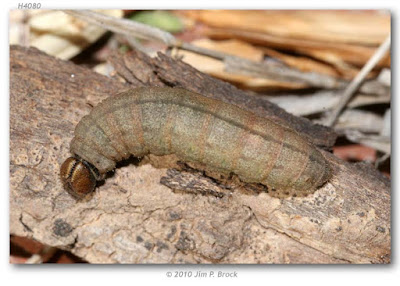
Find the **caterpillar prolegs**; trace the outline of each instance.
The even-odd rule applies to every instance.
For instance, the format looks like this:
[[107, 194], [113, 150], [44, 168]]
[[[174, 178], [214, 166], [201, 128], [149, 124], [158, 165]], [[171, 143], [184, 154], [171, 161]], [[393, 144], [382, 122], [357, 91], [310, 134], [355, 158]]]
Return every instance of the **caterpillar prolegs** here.
[[227, 174], [235, 174], [243, 181], [249, 183], [260, 183], [276, 190], [294, 190], [306, 193], [324, 184], [331, 176], [331, 169], [328, 163], [318, 149], [295, 131], [280, 125], [267, 118], [260, 117], [237, 106], [203, 96], [183, 89], [153, 87], [133, 89], [106, 99], [97, 106], [77, 124], [70, 148], [73, 157], [68, 158], [61, 166], [61, 177], [65, 187], [75, 197], [82, 198], [95, 189], [96, 182], [103, 179], [105, 174], [115, 168], [117, 162], [132, 156], [141, 157], [151, 153], [158, 156], [173, 154], [183, 161], [203, 164], [212, 170]]

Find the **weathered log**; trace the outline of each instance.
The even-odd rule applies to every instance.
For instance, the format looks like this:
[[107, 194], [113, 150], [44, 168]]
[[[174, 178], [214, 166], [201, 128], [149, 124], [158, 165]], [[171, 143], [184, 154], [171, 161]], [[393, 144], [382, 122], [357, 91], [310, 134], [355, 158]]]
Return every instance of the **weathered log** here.
[[[90, 200], [78, 202], [63, 190], [59, 177], [60, 164], [69, 156], [69, 145], [76, 124], [96, 104], [105, 98], [122, 90], [138, 86], [163, 85], [178, 86], [209, 96], [217, 96], [253, 110], [259, 114], [275, 114], [279, 121], [292, 126], [305, 124], [301, 133], [311, 138], [322, 136], [328, 139], [329, 129], [316, 127], [302, 119], [280, 117], [284, 112], [271, 105], [271, 111], [267, 112], [269, 104], [250, 97], [228, 84], [209, 77], [182, 63], [160, 54], [155, 59], [138, 53], [124, 56], [115, 56], [111, 61], [128, 83], [124, 84], [116, 79], [102, 76], [86, 68], [48, 56], [38, 50], [12, 46], [10, 53], [10, 234], [33, 238], [47, 245], [63, 248], [92, 263], [390, 263], [390, 182], [371, 168], [343, 162], [327, 152], [322, 152], [332, 165], [334, 176], [326, 185], [307, 197], [274, 198], [265, 192], [246, 185], [224, 184], [186, 166], [177, 171], [172, 169], [156, 168], [144, 162], [164, 159], [150, 157], [140, 164], [127, 162], [100, 186]], [[330, 146], [330, 140], [320, 140], [320, 146]]]

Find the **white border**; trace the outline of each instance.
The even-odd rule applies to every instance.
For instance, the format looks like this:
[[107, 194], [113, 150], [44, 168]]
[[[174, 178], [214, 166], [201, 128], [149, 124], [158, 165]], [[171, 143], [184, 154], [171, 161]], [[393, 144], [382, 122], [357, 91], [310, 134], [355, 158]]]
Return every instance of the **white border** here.
[[[27, 3], [22, 1], [1, 1], [1, 46], [2, 66], [1, 86], [3, 91], [0, 97], [1, 117], [0, 123], [3, 134], [1, 142], [1, 198], [3, 214], [1, 219], [2, 243], [0, 248], [1, 254], [1, 281], [7, 285], [47, 285], [67, 284], [90, 285], [139, 285], [143, 283], [159, 282], [176, 285], [191, 284], [197, 285], [220, 284], [241, 285], [245, 284], [264, 285], [383, 285], [393, 285], [396, 277], [399, 273], [399, 268], [397, 262], [396, 246], [397, 230], [392, 228], [393, 245], [392, 265], [360, 266], [275, 266], [271, 265], [251, 266], [207, 266], [203, 265], [183, 266], [138, 266], [126, 265], [122, 266], [60, 265], [21, 266], [9, 264], [9, 232], [8, 221], [9, 168], [9, 135], [9, 115], [9, 58], [8, 35], [8, 10], [17, 8], [17, 3]], [[388, 9], [392, 11], [392, 50], [396, 52], [397, 42], [397, 23], [396, 18], [399, 11], [399, 1], [380, 0], [376, 1], [351, 1], [337, 0], [333, 2], [313, 1], [259, 1], [255, 0], [237, 1], [203, 1], [199, 2], [191, 1], [122, 1], [118, 0], [89, 2], [80, 0], [70, 0], [68, 1], [31, 1], [42, 3], [42, 8], [59, 9], [68, 8], [77, 9], [100, 8], [173, 9], [220, 9], [224, 8], [237, 9]], [[392, 167], [393, 185], [392, 191], [393, 199], [393, 221], [398, 222], [397, 211], [399, 196], [394, 194], [398, 191], [395, 173], [398, 165], [396, 145], [399, 126], [396, 111], [398, 111], [396, 87], [398, 80], [398, 75], [396, 71], [398, 62], [396, 53], [392, 57], [392, 69], [395, 80], [391, 81], [393, 85], [393, 145]], [[201, 270], [205, 271], [209, 270], [238, 271], [239, 279], [175, 279], [166, 277], [166, 272], [175, 270], [192, 271]]]

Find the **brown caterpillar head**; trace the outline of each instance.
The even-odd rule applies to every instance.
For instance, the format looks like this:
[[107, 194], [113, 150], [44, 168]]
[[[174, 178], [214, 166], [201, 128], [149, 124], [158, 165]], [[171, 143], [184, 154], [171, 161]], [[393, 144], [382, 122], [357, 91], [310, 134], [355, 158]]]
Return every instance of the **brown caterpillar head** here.
[[74, 197], [79, 199], [83, 198], [88, 194], [92, 192], [95, 188], [97, 179], [99, 176], [97, 169], [92, 165], [84, 160], [73, 157], [70, 157], [64, 161], [61, 167], [60, 174], [65, 189]]

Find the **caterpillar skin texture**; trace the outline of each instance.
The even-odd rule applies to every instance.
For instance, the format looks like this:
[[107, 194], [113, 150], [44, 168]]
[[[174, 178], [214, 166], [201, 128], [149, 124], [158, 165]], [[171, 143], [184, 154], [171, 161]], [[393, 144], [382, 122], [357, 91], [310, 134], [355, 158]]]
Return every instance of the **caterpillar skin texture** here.
[[69, 148], [74, 157], [68, 158], [61, 167], [61, 177], [67, 190], [76, 197], [80, 198], [93, 191], [97, 180], [101, 180], [107, 172], [114, 169], [117, 162], [132, 156], [141, 157], [150, 153], [158, 156], [174, 154], [182, 161], [204, 164], [207, 168], [226, 174], [235, 173], [243, 182], [260, 183], [276, 190], [295, 190], [301, 192], [308, 192], [324, 184], [331, 176], [331, 170], [327, 161], [315, 147], [295, 131], [277, 124], [270, 120], [256, 115], [237, 106], [203, 96], [183, 89], [150, 87], [130, 90], [104, 100], [79, 122], [75, 130], [75, 135]]

